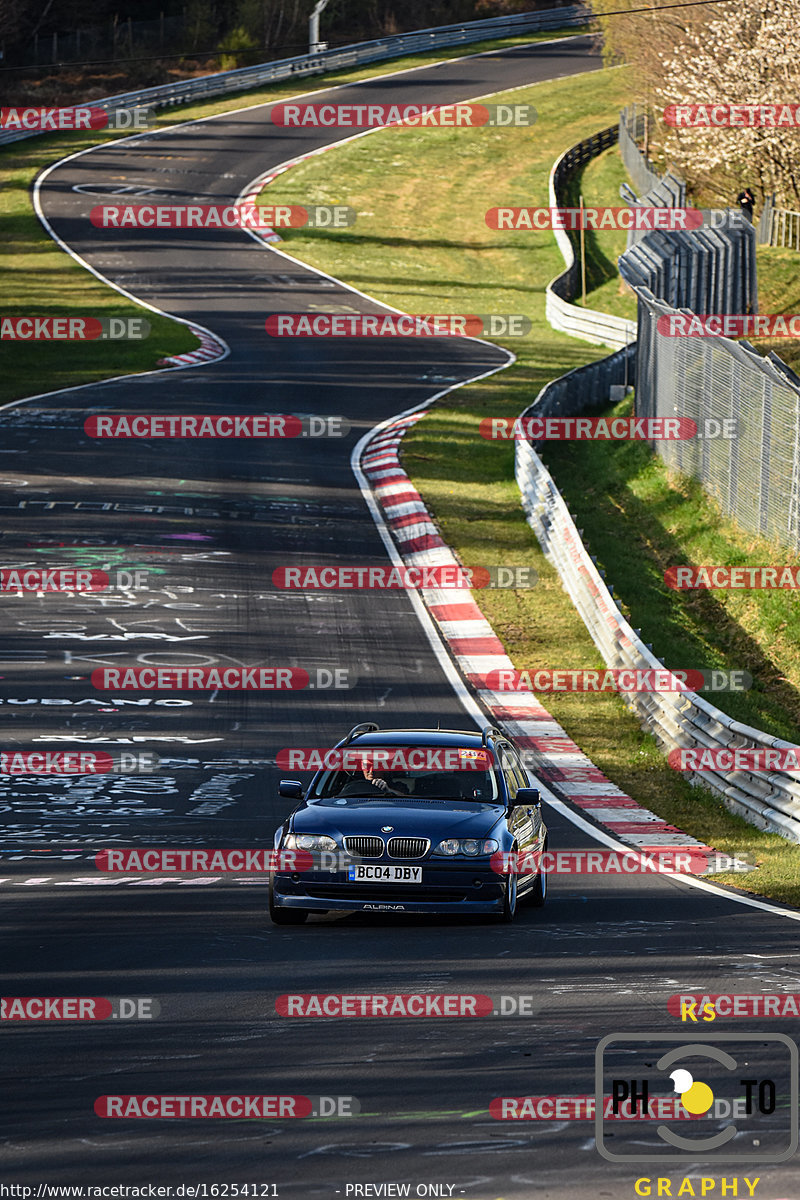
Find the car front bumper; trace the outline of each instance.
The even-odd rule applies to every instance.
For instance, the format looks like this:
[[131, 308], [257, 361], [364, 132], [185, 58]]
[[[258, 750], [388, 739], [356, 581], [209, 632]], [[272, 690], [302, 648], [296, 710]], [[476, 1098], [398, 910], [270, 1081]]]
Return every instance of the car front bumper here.
[[313, 872], [292, 875], [276, 874], [273, 881], [273, 903], [279, 906], [321, 912], [333, 910], [348, 911], [395, 911], [407, 913], [462, 913], [489, 914], [502, 912], [507, 881], [490, 869], [475, 867], [465, 869], [449, 865], [430, 867], [423, 862], [423, 882], [419, 884], [403, 884], [363, 882], [351, 883], [342, 872]]

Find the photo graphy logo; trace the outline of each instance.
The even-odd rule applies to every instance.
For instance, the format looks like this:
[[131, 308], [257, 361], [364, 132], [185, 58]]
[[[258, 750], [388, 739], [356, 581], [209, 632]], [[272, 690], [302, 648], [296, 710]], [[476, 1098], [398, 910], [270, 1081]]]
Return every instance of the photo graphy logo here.
[[[595, 1144], [600, 1155], [611, 1162], [719, 1162], [727, 1167], [739, 1163], [779, 1163], [793, 1156], [798, 1149], [798, 1045], [782, 1033], [719, 1033], [715, 1030], [712, 1039], [688, 1043], [686, 1031], [674, 1034], [611, 1033], [597, 1045], [595, 1060]], [[652, 1096], [671, 1089], [679, 1098], [679, 1108], [689, 1118], [657, 1124], [653, 1130], [626, 1135], [636, 1125], [607, 1127], [606, 1104], [610, 1097], [612, 1114], [627, 1104], [635, 1118], [647, 1119]]]

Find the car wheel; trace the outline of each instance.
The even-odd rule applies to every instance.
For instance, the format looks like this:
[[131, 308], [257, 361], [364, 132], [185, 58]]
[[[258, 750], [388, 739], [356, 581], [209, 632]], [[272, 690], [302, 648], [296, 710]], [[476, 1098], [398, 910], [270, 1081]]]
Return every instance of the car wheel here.
[[504, 895], [503, 908], [500, 919], [504, 923], [512, 923], [515, 918], [517, 906], [517, 878], [516, 874], [510, 874]]
[[287, 907], [281, 907], [275, 903], [273, 883], [271, 879], [269, 887], [269, 914], [272, 921], [275, 925], [294, 926], [304, 924], [309, 914], [307, 910]]
[[[534, 885], [529, 895], [529, 902], [532, 907], [542, 907], [545, 903], [547, 891], [547, 874], [541, 866]], [[546, 842], [543, 850], [547, 850]]]

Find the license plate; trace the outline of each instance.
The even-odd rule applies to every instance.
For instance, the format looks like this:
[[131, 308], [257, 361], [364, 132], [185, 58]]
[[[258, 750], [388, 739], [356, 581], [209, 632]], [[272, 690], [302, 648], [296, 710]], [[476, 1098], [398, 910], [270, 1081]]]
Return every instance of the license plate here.
[[348, 879], [352, 882], [360, 882], [413, 883], [422, 884], [422, 866], [374, 865], [357, 865], [348, 868]]

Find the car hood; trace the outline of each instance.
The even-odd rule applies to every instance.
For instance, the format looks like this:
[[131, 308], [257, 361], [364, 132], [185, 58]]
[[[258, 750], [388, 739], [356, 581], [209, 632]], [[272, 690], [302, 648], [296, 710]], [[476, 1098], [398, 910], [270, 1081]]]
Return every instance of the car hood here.
[[405, 836], [477, 838], [488, 834], [503, 816], [503, 808], [498, 805], [467, 803], [449, 800], [399, 801], [376, 799], [348, 798], [344, 801], [332, 799], [311, 802], [294, 814], [293, 827], [297, 833], [339, 833], [343, 835], [381, 834], [383, 825], [391, 825], [394, 836]]

